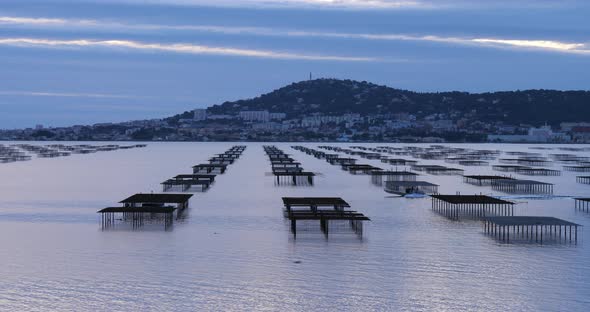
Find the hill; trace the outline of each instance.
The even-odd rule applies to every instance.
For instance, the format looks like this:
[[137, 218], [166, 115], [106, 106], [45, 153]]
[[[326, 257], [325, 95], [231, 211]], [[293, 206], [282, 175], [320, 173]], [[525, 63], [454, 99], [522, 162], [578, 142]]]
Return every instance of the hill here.
[[[586, 121], [590, 115], [590, 91], [529, 90], [481, 93], [454, 92], [444, 92], [422, 93], [392, 88], [363, 81], [328, 79], [317, 79], [294, 83], [255, 98], [224, 103], [210, 107], [207, 111], [212, 114], [234, 114], [244, 110], [267, 110], [271, 112], [282, 112], [287, 114], [287, 118], [297, 118], [314, 113], [332, 114], [359, 113], [363, 115], [407, 113], [422, 117], [434, 114], [446, 114], [454, 119], [466, 117], [471, 120], [492, 121], [501, 121], [507, 124], [519, 124], [523, 123], [537, 125], [547, 123], [555, 125], [565, 121]], [[178, 119], [188, 115], [178, 115], [171, 118]]]

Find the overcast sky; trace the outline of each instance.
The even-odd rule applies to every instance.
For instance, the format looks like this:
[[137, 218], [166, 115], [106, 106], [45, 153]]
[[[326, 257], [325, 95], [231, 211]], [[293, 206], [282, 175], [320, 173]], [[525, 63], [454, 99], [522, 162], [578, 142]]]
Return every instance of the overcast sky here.
[[190, 109], [255, 96], [310, 76], [362, 80], [415, 91], [444, 91], [455, 90], [477, 92], [524, 89], [590, 89], [590, 1], [564, 0], [477, 1], [457, 0], [235, 0], [1, 0], [0, 8], [0, 128], [30, 127], [36, 124], [56, 126], [163, 117]]

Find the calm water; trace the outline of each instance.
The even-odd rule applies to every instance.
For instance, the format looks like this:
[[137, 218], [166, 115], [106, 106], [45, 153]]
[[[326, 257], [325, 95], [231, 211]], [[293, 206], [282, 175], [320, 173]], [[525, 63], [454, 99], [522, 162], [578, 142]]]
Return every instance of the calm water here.
[[[152, 143], [146, 148], [99, 153], [0, 165], [0, 311], [254, 311], [398, 311], [402, 310], [501, 311], [590, 311], [590, 214], [575, 211], [573, 199], [519, 201], [514, 214], [557, 216], [584, 225], [577, 246], [557, 245], [500, 244], [482, 233], [481, 223], [474, 221], [453, 222], [433, 213], [428, 199], [394, 199], [370, 182], [370, 177], [349, 175], [338, 167], [291, 149], [289, 144], [275, 144], [301, 162], [307, 170], [323, 173], [312, 187], [275, 186], [272, 178], [264, 175], [271, 168], [260, 144], [250, 144], [240, 159], [205, 193], [197, 193], [192, 199], [188, 218], [175, 224], [172, 231], [101, 231], [96, 211], [137, 192], [160, 191], [160, 182], [177, 174], [190, 172], [190, 167], [230, 148], [232, 143]], [[351, 234], [333, 235], [327, 241], [320, 232], [301, 235], [294, 241], [282, 213], [282, 196], [340, 196], [373, 220], [365, 224], [363, 240]], [[440, 193], [492, 193], [491, 188], [466, 185], [459, 176], [433, 176], [424, 174], [420, 179], [440, 184]], [[564, 171], [561, 177], [528, 177], [555, 183], [555, 195], [590, 195], [590, 185], [575, 184], [576, 173]], [[522, 145], [460, 145], [464, 147], [539, 152]], [[492, 173], [491, 167], [465, 167], [467, 173]], [[369, 163], [386, 168], [381, 162], [362, 159], [361, 163]], [[445, 162], [420, 160], [421, 165]], [[572, 153], [555, 150], [541, 153]], [[301, 144], [312, 148], [317, 144]]]

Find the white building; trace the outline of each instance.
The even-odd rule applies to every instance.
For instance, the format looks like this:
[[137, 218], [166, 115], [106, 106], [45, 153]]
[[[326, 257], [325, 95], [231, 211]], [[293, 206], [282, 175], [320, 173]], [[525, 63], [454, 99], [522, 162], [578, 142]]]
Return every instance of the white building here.
[[273, 122], [265, 122], [263, 123], [257, 123], [252, 125], [252, 128], [258, 130], [270, 130], [268, 131], [277, 130], [281, 130], [283, 129], [283, 125], [281, 123]]
[[538, 128], [529, 128], [527, 135], [488, 135], [488, 141], [497, 142], [524, 143], [535, 143], [558, 142], [569, 142], [570, 138], [563, 133], [553, 132], [550, 126], [546, 125]]
[[247, 121], [253, 121], [268, 122], [270, 119], [270, 114], [268, 111], [264, 110], [262, 111], [240, 111], [239, 115], [240, 119]]
[[207, 119], [207, 109], [196, 109], [192, 111], [194, 115], [193, 118], [195, 121], [202, 121]]
[[553, 132], [550, 126], [544, 125], [546, 126], [544, 126], [537, 128], [531, 127], [533, 128], [529, 128], [528, 133], [529, 136], [537, 137], [548, 138], [552, 136], [553, 134]]
[[270, 120], [282, 120], [286, 118], [286, 114], [284, 113], [269, 113], [269, 116]]
[[409, 128], [413, 126], [413, 123], [409, 121], [397, 120], [393, 121], [390, 120], [386, 121], [386, 125], [388, 128], [395, 129], [400, 129]]
[[361, 119], [360, 114], [346, 114], [339, 116], [329, 116], [321, 115], [306, 117], [302, 118], [301, 125], [304, 127], [315, 127], [320, 126], [324, 124], [331, 123], [339, 124], [345, 122], [353, 122], [357, 121]]
[[207, 119], [214, 120], [225, 120], [234, 119], [234, 116], [225, 114], [217, 114], [215, 115], [209, 115], [208, 114]]
[[571, 131], [575, 128], [580, 127], [590, 127], [590, 123], [588, 122], [564, 122], [560, 124], [561, 128], [562, 131], [566, 131], [567, 132]]
[[430, 124], [433, 128], [433, 129], [437, 130], [448, 131], [453, 130], [455, 129], [455, 125], [453, 121], [451, 120], [444, 119], [442, 120], [431, 121]]

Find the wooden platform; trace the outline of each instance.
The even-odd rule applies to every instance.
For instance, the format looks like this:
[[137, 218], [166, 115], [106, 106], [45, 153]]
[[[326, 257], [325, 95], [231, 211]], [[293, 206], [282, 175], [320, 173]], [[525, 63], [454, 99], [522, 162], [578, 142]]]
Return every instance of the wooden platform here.
[[513, 207], [514, 203], [512, 202], [484, 195], [431, 195], [432, 201], [432, 210], [452, 220], [458, 220], [462, 218], [477, 219], [489, 216], [512, 216], [514, 211]]
[[575, 206], [576, 210], [578, 210], [586, 212], [590, 212], [590, 198], [575, 198]]
[[531, 241], [543, 243], [543, 239], [547, 240], [560, 242], [567, 241], [572, 242], [577, 242], [577, 235], [579, 224], [552, 217], [536, 216], [499, 216], [495, 217], [487, 217], [483, 219], [484, 228], [484, 232], [503, 242], [509, 243], [512, 234], [512, 240]]
[[494, 182], [492, 181], [501, 180], [513, 180], [515, 179], [511, 177], [492, 175], [464, 175], [463, 178], [464, 182], [467, 183], [480, 186], [489, 185], [490, 185]]
[[211, 173], [215, 172], [220, 174], [224, 174], [227, 169], [227, 165], [223, 164], [200, 164], [192, 167], [195, 174], [204, 172], [208, 174]]
[[295, 239], [297, 234], [297, 221], [319, 221], [321, 230], [327, 238], [330, 230], [330, 222], [348, 222], [354, 233], [362, 237], [363, 225], [363, 221], [367, 221], [371, 219], [356, 211], [345, 210], [351, 206], [341, 198], [337, 197], [283, 197], [285, 217], [291, 221], [291, 230]]
[[188, 207], [189, 199], [194, 195], [190, 194], [186, 194], [148, 193], [138, 193], [127, 198], [119, 202], [128, 207], [155, 206], [153, 205], [177, 204], [179, 209], [183, 209]]
[[199, 186], [201, 191], [205, 191], [210, 187], [211, 183], [209, 180], [187, 179], [170, 179], [161, 183], [163, 187], [163, 191], [166, 192], [173, 190], [176, 187], [180, 187], [181, 191], [185, 192], [196, 186]]
[[352, 174], [360, 174], [358, 173], [365, 174], [371, 174], [371, 172], [384, 170], [381, 168], [366, 164], [345, 164], [341, 165], [342, 169], [351, 173]]
[[590, 172], [590, 166], [582, 165], [584, 166], [563, 166], [564, 170], [568, 171], [581, 172]]
[[277, 184], [283, 184], [286, 182], [291, 185], [313, 185], [314, 183], [313, 179], [316, 175], [315, 173], [311, 172], [297, 171], [299, 172], [278, 172], [274, 171], [272, 174], [275, 176]]
[[439, 185], [424, 181], [385, 181], [385, 192], [401, 195], [403, 195], [415, 192], [421, 192], [425, 194], [433, 194], [438, 192], [438, 187]]
[[410, 171], [405, 171], [377, 170], [370, 172], [371, 178], [372, 183], [379, 186], [383, 185], [383, 182], [392, 181], [415, 181], [418, 174]]
[[216, 175], [212, 174], [180, 174], [173, 177], [173, 179], [180, 180], [203, 180], [208, 181], [212, 183], [214, 182]]
[[531, 168], [530, 167], [517, 165], [493, 165], [492, 168], [493, 170], [505, 172], [516, 172], [516, 170], [527, 168]]
[[143, 226], [146, 220], [154, 221], [163, 221], [165, 229], [167, 229], [172, 225], [174, 217], [173, 218], [174, 211], [178, 208], [170, 206], [151, 207], [147, 206], [141, 207], [108, 207], [98, 211], [101, 215], [101, 225], [104, 230], [115, 226], [117, 220], [123, 223], [128, 223], [135, 229]]
[[[146, 194], [142, 193], [137, 193], [119, 202], [124, 205], [121, 207], [109, 207], [99, 210], [98, 213], [101, 213], [101, 220], [102, 228], [105, 229], [115, 226], [117, 220], [123, 223], [130, 223], [133, 229], [143, 226], [146, 220], [163, 222], [166, 230], [172, 225], [175, 211], [187, 208], [192, 194], [172, 194], [162, 193], [158, 194], [150, 193]], [[115, 215], [120, 215], [119, 219]]]
[[532, 180], [519, 180], [515, 179], [513, 180], [499, 180], [493, 181], [492, 185], [492, 189], [498, 191], [508, 193], [531, 194], [553, 194], [553, 184], [549, 183]]
[[316, 210], [322, 207], [330, 207], [336, 210], [341, 210], [350, 206], [346, 201], [339, 197], [283, 197], [282, 200], [285, 207], [289, 212], [293, 207], [307, 207], [312, 210]]
[[517, 168], [515, 172], [518, 174], [536, 176], [557, 176], [561, 175], [561, 171], [557, 170], [542, 168]]

